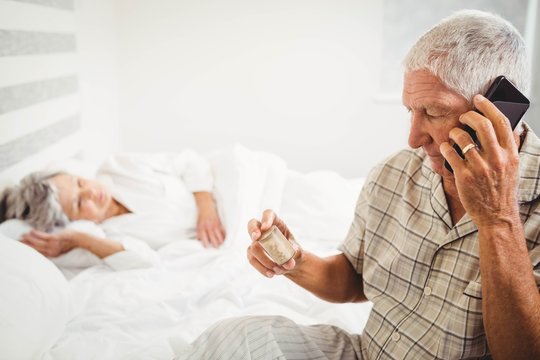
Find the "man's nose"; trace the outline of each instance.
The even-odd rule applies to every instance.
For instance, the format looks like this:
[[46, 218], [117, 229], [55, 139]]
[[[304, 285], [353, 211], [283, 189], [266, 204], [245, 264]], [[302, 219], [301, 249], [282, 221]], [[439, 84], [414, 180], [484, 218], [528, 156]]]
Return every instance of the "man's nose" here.
[[408, 143], [410, 147], [415, 149], [421, 147], [426, 143], [429, 136], [426, 132], [424, 126], [423, 119], [419, 115], [411, 114], [411, 123], [409, 132]]

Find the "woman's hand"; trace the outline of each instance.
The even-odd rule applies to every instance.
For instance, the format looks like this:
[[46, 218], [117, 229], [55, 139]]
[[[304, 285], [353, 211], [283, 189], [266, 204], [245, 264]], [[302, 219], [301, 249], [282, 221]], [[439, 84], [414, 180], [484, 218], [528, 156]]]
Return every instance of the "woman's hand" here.
[[205, 248], [210, 246], [216, 248], [222, 245], [226, 236], [226, 232], [222, 224], [219, 216], [211, 193], [207, 192], [198, 192], [194, 194], [198, 209], [197, 232], [197, 237], [201, 242]]
[[[455, 182], [461, 203], [471, 218], [478, 227], [485, 226], [496, 226], [506, 223], [519, 221], [518, 195], [519, 173], [519, 162], [518, 145], [519, 141], [513, 133], [508, 120], [491, 102], [481, 95], [477, 95], [474, 99], [475, 106], [482, 114], [472, 111], [467, 112], [460, 117], [461, 122], [468, 125], [476, 131], [482, 148], [474, 148], [466, 152], [464, 161], [457, 153], [449, 143], [441, 143], [440, 150], [454, 170]], [[474, 144], [469, 134], [460, 128], [453, 128], [450, 133], [450, 138], [463, 149], [469, 144]]]
[[21, 239], [21, 242], [33, 248], [45, 256], [50, 257], [57, 257], [71, 250], [76, 247], [75, 232], [70, 230], [66, 230], [52, 234], [36, 230], [33, 230], [28, 233], [24, 234]]
[[[270, 278], [276, 275], [282, 275], [295, 269], [302, 258], [302, 250], [295, 240], [293, 235], [283, 221], [271, 210], [264, 210], [261, 221], [253, 219], [248, 222], [248, 232], [252, 240], [251, 244], [247, 250], [247, 257], [251, 265], [258, 271], [265, 276]], [[258, 241], [262, 234], [264, 232], [272, 227], [272, 225], [276, 225], [283, 234], [291, 243], [296, 252], [292, 259], [280, 266], [273, 261], [266, 253]]]

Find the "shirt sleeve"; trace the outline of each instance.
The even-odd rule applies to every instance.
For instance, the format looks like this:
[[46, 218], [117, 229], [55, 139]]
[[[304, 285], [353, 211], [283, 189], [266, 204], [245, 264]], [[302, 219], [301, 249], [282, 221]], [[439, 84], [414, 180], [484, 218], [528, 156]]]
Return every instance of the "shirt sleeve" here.
[[160, 260], [158, 254], [144, 242], [135, 238], [128, 236], [124, 236], [120, 239], [111, 239], [121, 243], [124, 247], [124, 251], [121, 251], [104, 258], [102, 261], [112, 268], [117, 271], [153, 267], [159, 264]]
[[353, 266], [358, 274], [362, 274], [363, 270], [365, 239], [366, 221], [367, 221], [371, 191], [373, 188], [374, 180], [379, 172], [379, 167], [377, 167], [371, 171], [361, 191], [356, 204], [354, 217], [345, 240], [338, 248], [347, 258]]
[[536, 247], [530, 250], [529, 251], [529, 255], [533, 269], [533, 273], [537, 287], [540, 292], [540, 246], [536, 246]]
[[124, 153], [115, 155], [107, 160], [99, 169], [98, 175], [108, 175], [112, 176], [119, 175], [132, 176], [135, 174], [143, 174], [150, 175], [154, 172], [175, 176], [182, 179], [187, 189], [191, 192], [212, 191], [213, 183], [213, 179], [210, 164], [208, 160], [195, 152], [191, 150], [186, 150], [179, 153]]

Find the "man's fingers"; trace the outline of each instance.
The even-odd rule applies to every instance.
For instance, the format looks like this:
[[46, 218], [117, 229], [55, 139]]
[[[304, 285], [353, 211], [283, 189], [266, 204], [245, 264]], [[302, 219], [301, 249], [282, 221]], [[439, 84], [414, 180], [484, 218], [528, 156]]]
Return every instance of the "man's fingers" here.
[[268, 256], [259, 242], [253, 242], [250, 247], [252, 255], [256, 257], [260, 263], [264, 265], [267, 269], [271, 270], [278, 265]]
[[258, 246], [260, 249], [260, 245], [255, 241], [248, 249], [247, 254], [248, 259], [251, 265], [258, 271], [265, 276], [270, 278], [274, 276], [275, 272], [271, 269], [276, 265], [270, 261], [265, 255], [262, 258], [257, 256], [258, 251], [252, 247]]
[[258, 259], [253, 257], [248, 259], [250, 260], [249, 261], [252, 266], [263, 275], [269, 278], [272, 278], [275, 274], [272, 270], [268, 269], [261, 264], [258, 260]]
[[282, 267], [286, 270], [293, 270], [296, 265], [295, 259], [293, 258], [292, 258], [282, 265]]
[[502, 147], [506, 148], [515, 144], [515, 141], [512, 134], [512, 130], [509, 121], [503, 113], [491, 102], [482, 95], [476, 95], [473, 99], [474, 104], [477, 109], [487, 118], [492, 122], [495, 133], [497, 137], [499, 143]]
[[284, 234], [288, 238], [290, 237], [289, 231], [281, 219], [279, 219], [273, 210], [268, 209], [263, 212], [261, 222], [256, 219], [251, 219], [248, 223], [248, 232], [252, 240], [255, 241], [260, 237], [262, 233], [269, 229], [275, 224]]
[[459, 171], [465, 166], [463, 161], [456, 151], [455, 150], [448, 142], [445, 142], [440, 145], [440, 151], [443, 156], [448, 162], [454, 171], [454, 172]]
[[261, 223], [256, 219], [251, 219], [248, 223], [248, 232], [252, 240], [253, 241], [257, 240], [260, 237], [261, 233], [260, 226], [261, 228]]
[[470, 111], [465, 113], [460, 116], [459, 121], [463, 124], [467, 125], [473, 129], [476, 133], [480, 143], [483, 151], [487, 153], [491, 153], [496, 152], [500, 148], [498, 140], [492, 122], [488, 119], [482, 115], [475, 111]]
[[267, 230], [273, 225], [276, 218], [276, 215], [272, 210], [268, 209], [263, 212], [262, 219], [262, 223], [260, 228], [262, 232]]
[[[471, 137], [465, 130], [458, 128], [454, 128], [449, 132], [449, 137], [459, 146], [462, 151], [467, 147], [469, 148], [464, 156], [466, 160], [474, 162], [482, 158], [481, 157], [479, 150]], [[471, 145], [474, 145], [474, 148], [470, 148]]]

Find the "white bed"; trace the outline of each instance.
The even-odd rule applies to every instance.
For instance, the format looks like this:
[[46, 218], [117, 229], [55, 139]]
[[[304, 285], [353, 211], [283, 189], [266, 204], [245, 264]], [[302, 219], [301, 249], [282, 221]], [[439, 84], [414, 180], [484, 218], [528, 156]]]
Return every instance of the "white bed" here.
[[354, 205], [362, 183], [360, 179], [346, 180], [331, 171], [303, 174], [288, 169], [283, 161], [274, 155], [249, 150], [240, 146], [233, 146], [210, 156], [216, 181], [215, 192], [228, 233], [226, 244], [220, 249], [204, 249], [194, 240], [177, 240], [159, 250], [160, 265], [153, 268], [115, 272], [104, 263], [85, 270], [67, 282], [70, 295], [70, 317], [52, 347], [42, 355], [42, 359], [172, 359], [176, 345], [192, 341], [210, 324], [227, 317], [249, 315], [284, 315], [302, 324], [327, 323], [340, 326], [352, 332], [361, 332], [370, 310], [370, 304], [329, 304], [315, 297], [283, 277], [265, 278], [251, 267], [246, 258], [246, 249], [250, 241], [246, 231], [247, 219], [259, 216], [264, 209], [273, 208], [286, 220], [303, 248], [322, 255], [333, 254], [346, 233], [354, 211]]

